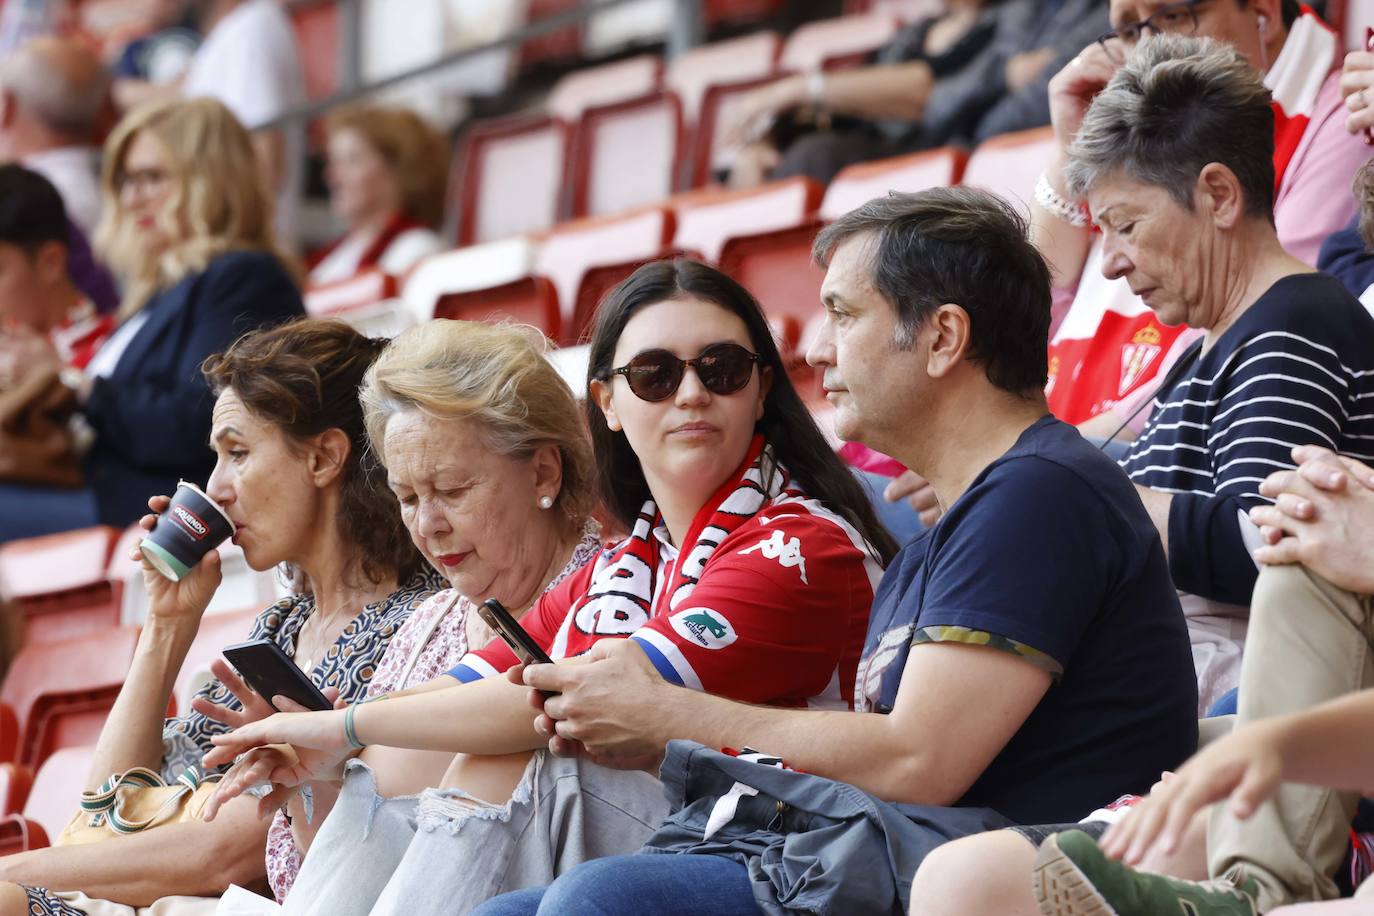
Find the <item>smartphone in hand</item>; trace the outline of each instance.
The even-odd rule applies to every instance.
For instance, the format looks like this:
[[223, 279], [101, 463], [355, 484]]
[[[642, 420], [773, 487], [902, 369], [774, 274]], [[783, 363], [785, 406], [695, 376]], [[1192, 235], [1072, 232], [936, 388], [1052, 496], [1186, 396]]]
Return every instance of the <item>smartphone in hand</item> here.
[[[525, 664], [552, 664], [552, 660], [538, 644], [497, 599], [488, 599], [477, 606], [477, 611], [484, 621], [495, 630], [516, 656]], [[539, 691], [546, 699], [557, 694], [547, 691]]]
[[274, 696], [285, 696], [308, 709], [316, 711], [333, 709], [333, 705], [310, 679], [285, 653], [275, 642], [259, 639], [227, 646], [222, 654], [251, 688], [271, 705]]

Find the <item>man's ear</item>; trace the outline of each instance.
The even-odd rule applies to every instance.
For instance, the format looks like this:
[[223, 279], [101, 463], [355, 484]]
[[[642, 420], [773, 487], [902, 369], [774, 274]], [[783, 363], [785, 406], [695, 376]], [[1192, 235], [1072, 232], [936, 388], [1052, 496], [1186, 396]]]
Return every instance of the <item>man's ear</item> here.
[[964, 361], [971, 337], [971, 322], [968, 313], [958, 304], [946, 303], [939, 306], [926, 320], [920, 333], [928, 336], [930, 346], [927, 357], [927, 374], [933, 378], [943, 377]]
[[1209, 214], [1212, 222], [1218, 229], [1233, 229], [1245, 215], [1245, 201], [1239, 180], [1232, 170], [1223, 164], [1213, 162], [1205, 165], [1199, 174], [1194, 190], [1195, 206], [1203, 208], [1204, 212]]
[[622, 427], [615, 410], [613, 402], [611, 384], [605, 381], [594, 379], [589, 382], [590, 391], [603, 415], [610, 431], [621, 431]]
[[346, 433], [337, 428], [331, 428], [317, 436], [311, 448], [309, 459], [309, 471], [316, 487], [323, 488], [331, 484], [342, 476], [351, 452], [352, 445]]

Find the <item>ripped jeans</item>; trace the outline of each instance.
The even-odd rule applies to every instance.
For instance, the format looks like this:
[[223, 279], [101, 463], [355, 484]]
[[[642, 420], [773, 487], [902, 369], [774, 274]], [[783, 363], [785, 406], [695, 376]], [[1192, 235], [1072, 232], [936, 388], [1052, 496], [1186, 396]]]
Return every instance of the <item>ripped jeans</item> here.
[[377, 794], [371, 770], [358, 759], [349, 762], [340, 796], [315, 838], [284, 906], [285, 913], [336, 916], [419, 916], [466, 913], [495, 894], [547, 884], [583, 861], [637, 851], [667, 815], [668, 807], [660, 781], [645, 772], [616, 770], [536, 751], [510, 801], [500, 806], [483, 802], [458, 789], [428, 789], [419, 795], [385, 799]]

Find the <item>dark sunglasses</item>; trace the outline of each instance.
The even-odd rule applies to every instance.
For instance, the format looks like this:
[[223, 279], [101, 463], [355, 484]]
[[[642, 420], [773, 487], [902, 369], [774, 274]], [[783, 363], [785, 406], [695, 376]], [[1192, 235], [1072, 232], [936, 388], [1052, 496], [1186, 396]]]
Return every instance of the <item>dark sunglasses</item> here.
[[636, 355], [624, 366], [611, 370], [609, 375], [623, 375], [632, 392], [643, 401], [656, 402], [669, 398], [677, 391], [687, 367], [692, 367], [703, 386], [714, 395], [727, 395], [739, 391], [748, 384], [759, 355], [735, 343], [717, 343], [706, 346], [695, 359], [682, 360], [668, 350], [659, 349], [649, 350]]

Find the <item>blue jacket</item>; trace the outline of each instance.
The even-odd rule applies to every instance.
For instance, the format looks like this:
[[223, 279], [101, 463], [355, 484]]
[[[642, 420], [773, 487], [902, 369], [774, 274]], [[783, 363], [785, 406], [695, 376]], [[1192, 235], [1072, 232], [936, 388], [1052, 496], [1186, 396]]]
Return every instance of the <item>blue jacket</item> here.
[[1368, 251], [1358, 232], [1358, 213], [1347, 228], [1330, 234], [1321, 247], [1317, 264], [1318, 269], [1336, 276], [1353, 296], [1360, 297], [1374, 282], [1374, 254]]
[[147, 499], [154, 494], [172, 494], [180, 478], [204, 485], [216, 461], [208, 445], [213, 399], [199, 368], [207, 356], [224, 350], [249, 329], [276, 324], [304, 314], [301, 296], [289, 274], [275, 257], [262, 251], [232, 251], [217, 256], [202, 273], [192, 274], [154, 296], [143, 308], [148, 317], [121, 356], [111, 377], [96, 379], [83, 413], [98, 435], [84, 465], [87, 484], [94, 490], [100, 523], [125, 527], [147, 512]]

